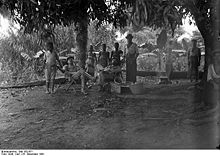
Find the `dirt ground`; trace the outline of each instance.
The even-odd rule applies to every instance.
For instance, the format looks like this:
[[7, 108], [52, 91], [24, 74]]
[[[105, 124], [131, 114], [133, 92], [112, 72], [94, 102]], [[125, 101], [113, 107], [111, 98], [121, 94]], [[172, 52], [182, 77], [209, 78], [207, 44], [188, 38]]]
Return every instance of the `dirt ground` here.
[[73, 91], [66, 92], [63, 85], [57, 89], [56, 93], [52, 95], [45, 94], [44, 87], [38, 87], [26, 89], [22, 89], [0, 90], [0, 149], [162, 149], [178, 149], [182, 148], [186, 149], [193, 148], [215, 148], [219, 139], [219, 135], [217, 132], [219, 126], [219, 122], [214, 114], [215, 110], [206, 111], [199, 108], [202, 104], [197, 89], [192, 85], [187, 83], [182, 85], [162, 85], [154, 87], [147, 87], [144, 95], [117, 95], [97, 92], [96, 86], [89, 91], [89, 95], [85, 96], [79, 93], [74, 94]]

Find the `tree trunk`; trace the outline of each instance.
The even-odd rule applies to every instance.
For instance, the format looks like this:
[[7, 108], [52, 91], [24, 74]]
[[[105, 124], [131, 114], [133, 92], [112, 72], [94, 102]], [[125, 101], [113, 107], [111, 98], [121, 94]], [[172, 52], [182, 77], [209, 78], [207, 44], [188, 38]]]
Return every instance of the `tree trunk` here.
[[[219, 20], [219, 12], [220, 6], [219, 0], [215, 0], [215, 3], [213, 3], [215, 8], [213, 12], [212, 13], [212, 17], [210, 22], [206, 21], [208, 17], [204, 17], [200, 14], [196, 15], [194, 15], [196, 22], [196, 24], [204, 40], [205, 46], [205, 61], [203, 78], [203, 82], [206, 82], [207, 78], [207, 71], [209, 64], [213, 63], [212, 62], [211, 55], [212, 57], [212, 52], [217, 49], [220, 49], [220, 41], [218, 40], [219, 34], [219, 25], [220, 27]], [[211, 25], [210, 27], [207, 26], [209, 22], [210, 26]], [[199, 19], [203, 19], [204, 20], [199, 20]]]
[[85, 16], [77, 23], [76, 28], [76, 44], [78, 51], [78, 56], [80, 61], [80, 65], [84, 70], [85, 66], [86, 57], [87, 47], [88, 31], [88, 20], [87, 16]]
[[202, 82], [206, 82], [207, 81], [207, 77], [208, 67], [210, 63], [211, 65], [211, 54], [213, 47], [213, 38], [211, 36], [205, 35], [204, 39], [205, 51], [205, 56], [204, 60], [205, 58], [204, 62], [205, 60], [204, 67], [204, 71], [202, 79]]
[[[202, 85], [204, 86], [204, 89], [202, 93], [202, 96], [204, 100], [205, 105], [209, 106], [207, 107], [212, 107], [216, 105], [217, 101], [216, 96], [216, 92], [211, 85], [212, 84], [207, 83], [207, 73], [208, 67], [212, 62], [212, 52], [220, 49], [220, 43], [218, 39], [219, 37], [219, 8], [220, 10], [219, 3], [220, 5], [219, 0], [215, 0], [216, 4], [215, 2], [214, 8], [212, 11], [212, 17], [209, 22], [206, 19], [208, 18], [201, 18], [204, 20], [198, 21], [199, 17], [195, 18], [196, 19], [197, 19], [196, 23], [204, 39], [205, 47], [205, 60], [204, 73], [202, 81]], [[208, 25], [209, 23], [209, 27]]]
[[207, 27], [205, 26], [207, 25], [203, 23], [207, 23], [206, 18], [202, 18], [204, 20], [197, 20], [200, 19], [202, 17], [196, 16], [195, 17], [196, 24], [204, 40], [205, 50], [205, 58], [204, 71], [202, 79], [202, 83], [203, 85], [206, 81], [207, 79], [207, 74], [208, 66], [211, 62], [211, 53], [213, 49], [213, 35], [210, 34], [212, 34], [210, 29]]
[[[85, 70], [85, 66], [86, 56], [87, 48], [88, 32], [88, 19], [87, 14], [85, 9], [84, 11], [84, 15], [83, 13], [76, 25], [76, 46], [78, 50], [78, 56], [80, 61], [79, 64], [81, 68]], [[80, 77], [81, 79], [81, 92], [84, 93], [85, 93], [85, 77], [83, 73]]]

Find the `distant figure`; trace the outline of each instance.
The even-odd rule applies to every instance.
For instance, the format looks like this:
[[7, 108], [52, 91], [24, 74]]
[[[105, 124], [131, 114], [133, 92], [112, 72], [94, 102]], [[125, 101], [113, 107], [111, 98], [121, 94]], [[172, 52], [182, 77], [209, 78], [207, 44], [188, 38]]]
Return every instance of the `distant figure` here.
[[108, 66], [109, 62], [109, 52], [106, 51], [106, 44], [103, 44], [102, 46], [102, 50], [99, 54], [98, 63], [99, 64], [104, 68]]
[[173, 64], [172, 51], [173, 41], [169, 41], [167, 49], [166, 60], [166, 72], [168, 79], [169, 82], [172, 82], [170, 81], [173, 70]]
[[138, 48], [137, 44], [133, 43], [132, 41], [133, 37], [132, 34], [128, 34], [126, 37], [127, 41], [127, 45], [125, 49], [126, 59], [126, 81], [129, 81], [135, 83], [136, 81], [137, 68], [137, 64], [136, 60], [139, 54], [138, 52]]
[[121, 55], [123, 55], [123, 51], [121, 50], [119, 50], [119, 44], [117, 41], [114, 45], [115, 49], [116, 50], [112, 51], [110, 59], [113, 64], [114, 62], [114, 65], [119, 66], [121, 65]]
[[199, 78], [199, 72], [198, 68], [200, 65], [201, 55], [201, 51], [197, 46], [197, 41], [198, 40], [194, 39], [192, 41], [193, 46], [192, 47], [189, 51], [188, 53], [189, 69], [189, 76], [191, 83], [194, 79], [197, 82]]
[[[51, 42], [47, 42], [46, 46], [46, 50], [44, 55], [44, 59], [46, 63], [45, 70], [46, 86], [46, 93], [54, 93], [54, 82], [56, 74], [57, 68], [57, 64], [56, 62], [57, 60], [60, 66], [61, 69], [62, 67], [62, 65], [57, 54], [54, 50], [53, 43]], [[51, 91], [50, 88], [50, 83], [51, 85]]]

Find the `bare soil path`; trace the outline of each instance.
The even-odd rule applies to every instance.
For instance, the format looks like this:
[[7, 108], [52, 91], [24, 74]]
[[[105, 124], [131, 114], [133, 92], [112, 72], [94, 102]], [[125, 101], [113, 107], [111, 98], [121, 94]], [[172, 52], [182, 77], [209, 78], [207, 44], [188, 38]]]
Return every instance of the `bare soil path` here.
[[0, 149], [144, 149], [167, 148], [171, 149], [176, 148], [215, 148], [218, 139], [217, 127], [219, 127], [219, 122], [215, 120], [214, 111], [195, 111], [201, 102], [197, 95], [195, 88], [189, 89], [190, 84], [179, 86], [164, 86], [146, 89], [145, 95], [122, 95], [118, 96], [106, 93], [99, 93], [95, 87], [89, 91], [89, 95], [85, 96], [78, 93], [74, 94], [72, 91], [66, 92], [63, 87], [59, 88], [55, 94], [51, 95], [44, 94], [44, 87], [37, 87], [30, 89], [22, 89], [0, 90]]

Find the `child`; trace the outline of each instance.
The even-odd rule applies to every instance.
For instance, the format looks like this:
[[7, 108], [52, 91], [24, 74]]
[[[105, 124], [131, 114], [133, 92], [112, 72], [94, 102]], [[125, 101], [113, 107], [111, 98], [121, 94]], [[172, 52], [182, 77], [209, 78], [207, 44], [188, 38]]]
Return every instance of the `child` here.
[[91, 56], [93, 59], [96, 64], [97, 62], [96, 54], [94, 52], [93, 45], [90, 45], [90, 50], [89, 48], [88, 56]]
[[[45, 70], [46, 86], [46, 92], [47, 94], [52, 93], [54, 93], [54, 82], [56, 74], [57, 68], [57, 64], [56, 66], [57, 62], [56, 62], [57, 60], [61, 68], [62, 66], [62, 65], [57, 54], [54, 50], [53, 43], [51, 42], [47, 42], [46, 46], [46, 50], [44, 55], [44, 59], [46, 63]], [[51, 86], [51, 91], [50, 88], [50, 84]]]
[[106, 51], [106, 44], [103, 44], [102, 47], [102, 51], [99, 53], [98, 64], [102, 65], [103, 68], [107, 67], [109, 64], [109, 52]]
[[89, 55], [86, 61], [86, 67], [85, 65], [86, 71], [86, 72], [92, 76], [94, 76], [95, 70], [95, 62], [94, 58], [90, 55]]

